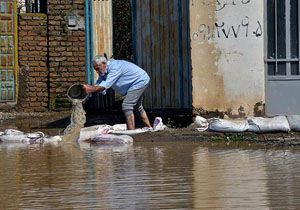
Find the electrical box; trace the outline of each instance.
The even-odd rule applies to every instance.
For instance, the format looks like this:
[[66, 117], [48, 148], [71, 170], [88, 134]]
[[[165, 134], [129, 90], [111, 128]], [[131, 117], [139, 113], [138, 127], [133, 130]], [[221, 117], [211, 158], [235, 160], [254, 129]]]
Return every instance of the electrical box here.
[[71, 27], [75, 27], [77, 24], [77, 20], [76, 15], [72, 14], [71, 14], [69, 15], [68, 16], [68, 26]]

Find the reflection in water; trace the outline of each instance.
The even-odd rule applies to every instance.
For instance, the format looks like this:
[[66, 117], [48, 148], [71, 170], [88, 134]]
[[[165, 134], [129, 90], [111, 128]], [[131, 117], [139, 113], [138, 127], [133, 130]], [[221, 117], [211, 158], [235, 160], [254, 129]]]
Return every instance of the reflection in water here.
[[250, 207], [255, 209], [269, 206], [267, 198], [267, 188], [266, 186], [267, 174], [265, 170], [266, 165], [261, 151], [257, 152], [252, 151], [230, 150], [219, 151], [217, 150], [209, 150], [204, 148], [200, 148], [195, 155], [194, 169], [195, 177], [195, 208], [223, 208], [227, 209], [234, 208]]
[[268, 190], [268, 195], [269, 201], [271, 206], [278, 208], [283, 208], [288, 209], [288, 207], [294, 207], [299, 209], [300, 203], [300, 159], [299, 150], [297, 155], [288, 150], [283, 151], [271, 151], [265, 154], [266, 166], [266, 171], [268, 175], [268, 180], [267, 184]]
[[220, 149], [205, 147], [192, 142], [136, 143], [132, 146], [125, 145], [117, 147], [113, 146], [104, 147], [81, 142], [79, 145], [71, 144], [66, 144], [55, 147], [50, 145], [39, 147], [30, 145], [25, 147], [10, 147], [0, 144], [0, 209], [68, 209], [72, 208], [85, 209], [153, 209], [170, 208], [197, 209], [218, 208], [231, 209], [298, 208], [300, 199], [300, 173], [299, 152], [290, 150], [254, 150], [232, 149]]

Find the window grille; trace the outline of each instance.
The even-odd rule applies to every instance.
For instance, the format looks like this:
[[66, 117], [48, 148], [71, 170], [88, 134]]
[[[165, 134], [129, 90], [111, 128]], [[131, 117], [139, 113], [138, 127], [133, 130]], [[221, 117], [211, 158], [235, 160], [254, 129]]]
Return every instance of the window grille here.
[[266, 35], [267, 33], [266, 42], [266, 53], [267, 75], [269, 79], [299, 79], [300, 75], [299, 66], [299, 54], [300, 50], [299, 45], [299, 5], [298, 0], [266, 0]]
[[48, 1], [46, 0], [17, 0], [17, 5], [18, 13], [47, 13]]

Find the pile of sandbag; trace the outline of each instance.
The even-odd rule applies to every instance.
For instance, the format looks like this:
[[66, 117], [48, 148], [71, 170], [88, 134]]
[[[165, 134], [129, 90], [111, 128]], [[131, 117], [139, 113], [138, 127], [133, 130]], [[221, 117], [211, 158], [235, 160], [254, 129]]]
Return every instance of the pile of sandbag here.
[[43, 132], [25, 133], [21, 131], [13, 129], [7, 129], [3, 131], [5, 132], [0, 132], [0, 142], [9, 143], [14, 143], [33, 144], [57, 144], [62, 140], [61, 136], [46, 136]]
[[[153, 124], [153, 128], [146, 128], [131, 130], [127, 130], [126, 124], [117, 124], [112, 126], [108, 125], [98, 125], [82, 128], [80, 131], [79, 136], [73, 140], [78, 141], [84, 142], [86, 139], [94, 143], [114, 145], [126, 144], [130, 144], [133, 142], [133, 138], [129, 135], [147, 132], [153, 132], [166, 129], [166, 127], [163, 123], [161, 117], [156, 117]], [[21, 131], [13, 129], [7, 129], [3, 132], [0, 132], [0, 142], [12, 143], [35, 144], [46, 144], [50, 143], [53, 144], [57, 144], [63, 140], [63, 136], [46, 136], [43, 132], [25, 133]]]
[[146, 128], [148, 127], [143, 128], [139, 128], [134, 130], [127, 130], [127, 126], [128, 125], [124, 124], [106, 125], [106, 124], [87, 127], [81, 129], [80, 134], [78, 140], [80, 141], [88, 139], [92, 139], [95, 137], [106, 134], [132, 135], [137, 134], [148, 132], [154, 132], [162, 130], [164, 130], [167, 126], [163, 125], [162, 118], [158, 117], [156, 117], [154, 121], [153, 126], [152, 128]]
[[288, 132], [291, 130], [296, 131], [300, 131], [300, 115], [292, 115], [288, 116], [278, 116], [270, 118], [256, 117], [251, 117], [246, 120], [230, 120], [215, 118], [206, 119], [198, 115], [194, 123], [198, 131], [204, 131], [206, 130], [218, 132], [247, 132], [245, 131], [258, 133], [279, 132]]
[[158, 131], [163, 130], [167, 127], [162, 123], [162, 118], [158, 117], [156, 117], [154, 121], [153, 126], [152, 128], [146, 128], [148, 127], [131, 130], [127, 130], [127, 125], [125, 124], [118, 124], [112, 125], [114, 126], [103, 124], [105, 125], [98, 125], [87, 127], [81, 129], [80, 134], [77, 140], [80, 141], [89, 140], [92, 142], [106, 144], [129, 144], [133, 142], [133, 138], [128, 135], [132, 135], [147, 132], [154, 132]]

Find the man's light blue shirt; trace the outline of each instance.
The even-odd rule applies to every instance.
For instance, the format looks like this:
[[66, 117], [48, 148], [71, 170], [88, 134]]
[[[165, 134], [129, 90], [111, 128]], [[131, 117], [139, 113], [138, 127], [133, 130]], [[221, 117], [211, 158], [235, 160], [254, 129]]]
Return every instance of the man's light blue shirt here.
[[150, 79], [147, 73], [143, 69], [136, 65], [132, 63], [122, 60], [118, 60], [110, 59], [107, 63], [105, 74], [104, 76], [99, 75], [99, 79], [97, 81], [95, 85], [104, 87], [105, 89], [102, 93], [102, 94], [106, 94], [106, 90], [110, 88], [111, 87], [120, 94], [122, 95], [126, 95], [128, 91], [132, 91], [141, 88], [145, 86], [149, 83]]

